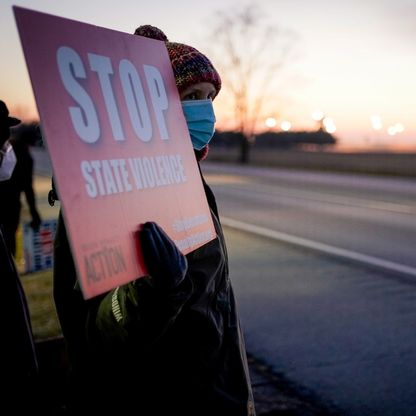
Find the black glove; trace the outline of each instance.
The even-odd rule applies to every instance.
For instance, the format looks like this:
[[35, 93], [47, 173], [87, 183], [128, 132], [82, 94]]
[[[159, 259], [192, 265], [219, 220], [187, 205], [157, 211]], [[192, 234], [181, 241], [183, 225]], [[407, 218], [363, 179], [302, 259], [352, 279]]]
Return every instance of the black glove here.
[[141, 246], [145, 264], [148, 270], [149, 274], [153, 279], [154, 287], [166, 290], [170, 290], [176, 288], [183, 280], [186, 274], [188, 265], [186, 257], [182, 254], [176, 245], [168, 235], [163, 230], [163, 229], [154, 222], [146, 222], [143, 226], [139, 233]]
[[52, 176], [51, 181], [51, 189], [48, 194], [48, 202], [50, 206], [54, 206], [55, 202], [55, 201], [59, 200], [59, 199], [54, 182], [54, 178]]

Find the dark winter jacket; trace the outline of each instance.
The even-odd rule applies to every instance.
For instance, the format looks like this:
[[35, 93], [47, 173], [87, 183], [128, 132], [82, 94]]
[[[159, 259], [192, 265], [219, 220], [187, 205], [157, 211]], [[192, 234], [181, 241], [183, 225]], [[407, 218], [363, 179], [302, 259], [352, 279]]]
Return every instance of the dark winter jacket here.
[[84, 301], [76, 283], [75, 272], [62, 217], [60, 217], [55, 243], [54, 296], [59, 317], [73, 367], [69, 402], [74, 413], [89, 411], [117, 412], [124, 415], [239, 416], [255, 415], [244, 343], [232, 288], [228, 276], [228, 263], [225, 243], [213, 194], [204, 182], [205, 189], [218, 237], [187, 255], [188, 269], [185, 279], [173, 291], [165, 292], [152, 286], [150, 279], [145, 277], [117, 288], [106, 294]]
[[[2, 228], [0, 224], [0, 272], [3, 294], [1, 327], [3, 335], [2, 350], [3, 354], [2, 375], [4, 381], [2, 391], [2, 404], [7, 408], [12, 408], [16, 414], [30, 414], [40, 408], [40, 397], [37, 388], [38, 380], [38, 363], [27, 301], [12, 255], [3, 236]], [[15, 399], [24, 397], [24, 400]]]

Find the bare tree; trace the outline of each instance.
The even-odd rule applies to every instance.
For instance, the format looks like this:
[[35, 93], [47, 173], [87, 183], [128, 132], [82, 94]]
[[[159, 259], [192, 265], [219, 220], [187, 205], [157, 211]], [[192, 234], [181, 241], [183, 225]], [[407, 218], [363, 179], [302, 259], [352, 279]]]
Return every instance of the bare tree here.
[[224, 95], [228, 96], [229, 106], [234, 123], [234, 130], [241, 134], [241, 148], [240, 161], [246, 164], [249, 160], [249, 148], [254, 139], [255, 129], [260, 117], [265, 114], [267, 103], [276, 102], [276, 98], [279, 94], [276, 90], [276, 82], [290, 58], [296, 38], [294, 33], [282, 30], [275, 26], [266, 23], [267, 18], [260, 8], [253, 4], [249, 4], [242, 8], [236, 6], [229, 10], [217, 12], [213, 18], [214, 24], [213, 29], [208, 38], [210, 42], [210, 55], [220, 71], [224, 87]]

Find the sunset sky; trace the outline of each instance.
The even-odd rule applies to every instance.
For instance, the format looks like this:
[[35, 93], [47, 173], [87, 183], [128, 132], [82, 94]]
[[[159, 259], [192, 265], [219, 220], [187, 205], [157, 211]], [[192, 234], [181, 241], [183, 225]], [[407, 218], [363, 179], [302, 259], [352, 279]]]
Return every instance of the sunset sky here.
[[[319, 110], [334, 121], [336, 128], [335, 133], [343, 147], [406, 149], [416, 150], [416, 42], [416, 0], [269, 0], [257, 0], [258, 5], [268, 17], [267, 23], [297, 33], [296, 58], [287, 66], [276, 100], [278, 110], [264, 116], [276, 118], [278, 129], [282, 122], [290, 122], [293, 130], [313, 128], [312, 113]], [[231, 0], [212, 0], [203, 3], [193, 0], [158, 0], [154, 1], [112, 0], [1, 0], [0, 5], [0, 96], [15, 114], [25, 119], [36, 117], [36, 106], [12, 10], [12, 4], [108, 28], [130, 33], [140, 24], [150, 24], [160, 27], [171, 40], [191, 44], [206, 53], [206, 37], [215, 12], [241, 7], [242, 2]], [[225, 122], [226, 112], [219, 97], [216, 107], [218, 126]], [[379, 120], [382, 125], [380, 130], [373, 129]]]

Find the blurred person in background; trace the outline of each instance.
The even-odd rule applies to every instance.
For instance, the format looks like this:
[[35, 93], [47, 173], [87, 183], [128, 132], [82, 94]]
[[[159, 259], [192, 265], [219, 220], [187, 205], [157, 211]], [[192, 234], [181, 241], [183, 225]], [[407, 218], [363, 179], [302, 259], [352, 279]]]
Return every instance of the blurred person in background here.
[[[2, 367], [3, 386], [4, 384], [2, 406], [8, 408], [10, 412], [18, 414], [22, 411], [34, 411], [39, 405], [39, 398], [37, 393], [38, 377], [38, 364], [27, 300], [15, 264], [10, 247], [7, 243], [4, 234], [3, 224], [0, 224], [0, 268], [3, 296], [1, 317], [3, 361]], [[0, 186], [10, 181], [16, 167], [16, 158], [13, 148], [9, 142], [10, 128], [19, 124], [20, 120], [9, 116], [9, 112], [5, 103], [0, 100]], [[3, 198], [2, 193], [1, 206], [8, 204], [8, 200]]]
[[33, 187], [33, 171], [34, 163], [28, 147], [34, 144], [39, 137], [35, 129], [31, 128], [22, 128], [15, 137], [10, 138], [10, 126], [7, 126], [8, 114], [8, 109], [4, 102], [0, 100], [0, 115], [4, 124], [2, 126], [1, 139], [2, 143], [8, 142], [13, 148], [16, 159], [16, 165], [10, 178], [7, 180], [0, 182], [0, 197], [1, 201], [0, 208], [0, 223], [3, 227], [4, 239], [14, 257], [16, 254], [16, 234], [19, 226], [21, 211], [21, 193], [24, 192], [31, 217], [30, 225], [34, 230], [38, 230], [41, 223], [41, 218], [37, 209], [35, 195]]
[[[254, 416], [255, 412], [244, 342], [233, 292], [229, 278], [226, 246], [214, 196], [202, 176], [203, 184], [218, 238], [184, 256], [163, 229], [152, 221], [143, 224], [138, 236], [149, 275], [91, 299], [84, 300], [79, 285], [62, 215], [59, 216], [54, 253], [54, 297], [71, 364], [71, 389], [68, 395], [68, 409], [74, 413], [87, 412], [116, 412], [120, 414], [202, 416]], [[165, 42], [172, 66], [184, 113], [198, 162], [208, 155], [208, 143], [214, 133], [215, 117], [212, 103], [222, 87], [220, 76], [208, 58], [193, 47], [179, 43], [169, 42], [163, 31], [146, 24], [136, 29], [135, 34]]]

